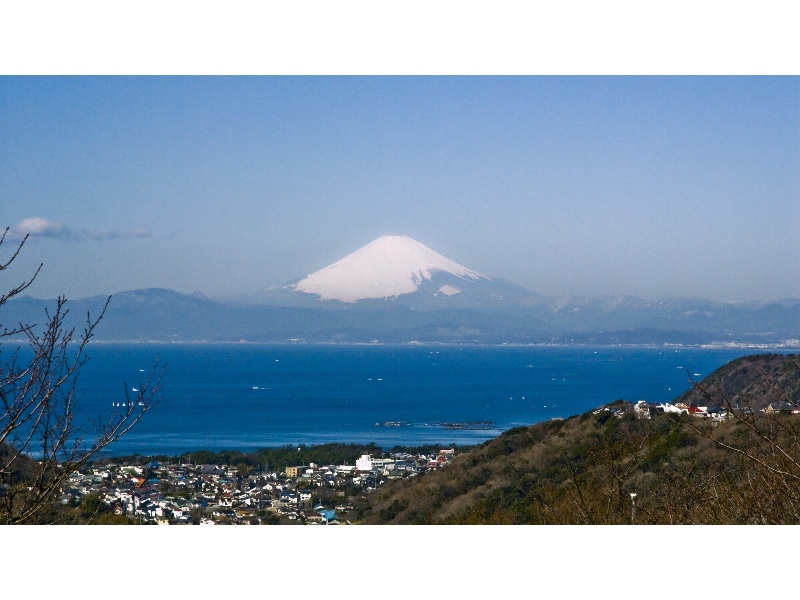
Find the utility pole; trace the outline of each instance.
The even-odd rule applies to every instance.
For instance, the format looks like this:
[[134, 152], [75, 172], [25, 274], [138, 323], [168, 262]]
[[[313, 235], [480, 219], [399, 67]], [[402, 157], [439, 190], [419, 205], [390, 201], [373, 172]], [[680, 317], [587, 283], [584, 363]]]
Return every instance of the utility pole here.
[[636, 508], [635, 503], [635, 499], [637, 495], [636, 492], [631, 492], [630, 495], [632, 503], [631, 524], [634, 525], [635, 523], [635, 512]]

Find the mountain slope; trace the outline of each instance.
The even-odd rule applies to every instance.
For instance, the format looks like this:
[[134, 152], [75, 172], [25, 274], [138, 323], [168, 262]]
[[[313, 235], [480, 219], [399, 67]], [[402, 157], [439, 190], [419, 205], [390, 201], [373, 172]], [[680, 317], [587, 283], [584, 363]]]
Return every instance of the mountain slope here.
[[[681, 426], [662, 418], [657, 423], [628, 417], [619, 420], [608, 412], [598, 415], [587, 414], [510, 430], [455, 459], [450, 465], [419, 477], [387, 483], [367, 497], [368, 505], [358, 522], [368, 524], [622, 524], [630, 521], [630, 501], [628, 494], [635, 489], [644, 497], [643, 475], [651, 473], [646, 469], [634, 473], [636, 464], [651, 453], [656, 456], [659, 446], [654, 439], [670, 440], [667, 447], [676, 453], [699, 443], [699, 437], [684, 435]], [[664, 502], [666, 484], [653, 481], [646, 496], [660, 496]]]
[[734, 406], [762, 410], [772, 403], [784, 401], [800, 404], [800, 355], [763, 354], [738, 358], [724, 365], [702, 380], [701, 385], [692, 387], [679, 397], [677, 401], [693, 406], [725, 405], [725, 398]]

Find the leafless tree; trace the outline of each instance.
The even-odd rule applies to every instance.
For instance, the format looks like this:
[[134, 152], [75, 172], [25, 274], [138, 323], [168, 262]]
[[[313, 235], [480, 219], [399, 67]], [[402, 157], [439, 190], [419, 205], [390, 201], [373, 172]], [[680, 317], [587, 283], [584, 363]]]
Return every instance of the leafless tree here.
[[[742, 514], [741, 521], [756, 523], [800, 523], [800, 416], [779, 410], [757, 409], [749, 400], [735, 401], [720, 388], [715, 388], [688, 377], [690, 383], [710, 405], [718, 405], [724, 408], [730, 422], [727, 427], [710, 427], [704, 424], [696, 425], [693, 418], [688, 424], [694, 431], [712, 441], [720, 448], [741, 459], [741, 471], [743, 480], [738, 487], [739, 491], [745, 494], [746, 500], [737, 504], [734, 497], [729, 494], [727, 504], [736, 509]], [[761, 369], [757, 366], [763, 389], [772, 391], [778, 399], [778, 403], [788, 407], [794, 404], [787, 394]], [[745, 469], [748, 462], [752, 469]], [[745, 493], [749, 489], [751, 494]]]
[[[87, 425], [76, 422], [78, 397], [76, 388], [79, 372], [88, 359], [86, 349], [109, 304], [110, 296], [97, 317], [87, 314], [85, 327], [81, 333], [65, 325], [68, 313], [66, 297], [59, 296], [52, 311], [45, 311], [43, 324], [28, 323], [4, 324], [0, 313], [0, 523], [10, 524], [43, 522], [51, 504], [72, 473], [86, 464], [102, 450], [128, 432], [159, 400], [164, 368], [156, 361], [146, 380], [140, 384], [134, 396], [125, 389], [125, 398], [115, 415], [95, 421], [93, 435], [85, 430]], [[41, 263], [33, 275], [0, 297], [0, 310], [10, 300], [28, 288], [41, 271]], [[0, 273], [6, 271], [19, 254], [29, 236], [25, 236], [12, 250], [10, 258], [0, 263]], [[9, 237], [7, 227], [0, 237], [0, 250]]]

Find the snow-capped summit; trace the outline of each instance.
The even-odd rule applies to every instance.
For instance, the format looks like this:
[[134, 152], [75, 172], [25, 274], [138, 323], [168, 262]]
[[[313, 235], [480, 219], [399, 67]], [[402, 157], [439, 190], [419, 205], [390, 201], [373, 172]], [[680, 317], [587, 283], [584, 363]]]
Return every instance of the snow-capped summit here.
[[317, 295], [323, 300], [336, 300], [351, 303], [367, 299], [381, 299], [392, 298], [418, 291], [423, 283], [432, 281], [436, 274], [445, 274], [456, 278], [448, 277], [446, 282], [435, 292], [448, 296], [460, 293], [457, 283], [462, 279], [465, 283], [480, 280], [491, 281], [488, 277], [465, 267], [437, 253], [426, 246], [408, 237], [387, 235], [379, 238], [333, 264], [309, 275], [291, 286], [292, 290]]

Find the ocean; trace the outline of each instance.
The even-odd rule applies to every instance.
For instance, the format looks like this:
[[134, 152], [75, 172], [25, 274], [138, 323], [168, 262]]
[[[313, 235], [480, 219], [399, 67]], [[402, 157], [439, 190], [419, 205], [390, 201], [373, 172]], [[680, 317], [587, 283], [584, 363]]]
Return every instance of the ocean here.
[[115, 405], [125, 401], [125, 389], [140, 388], [157, 358], [166, 366], [162, 400], [126, 435], [108, 448], [106, 454], [175, 454], [202, 449], [246, 451], [289, 444], [374, 443], [383, 448], [429, 444], [478, 444], [512, 427], [575, 415], [616, 399], [670, 402], [689, 387], [687, 371], [698, 379], [738, 356], [755, 353], [751, 350], [681, 348], [491, 347], [428, 345], [401, 345], [110, 344], [94, 343], [87, 348], [91, 359], [80, 373], [78, 423], [83, 423], [88, 437], [93, 434], [92, 421], [122, 410]]

